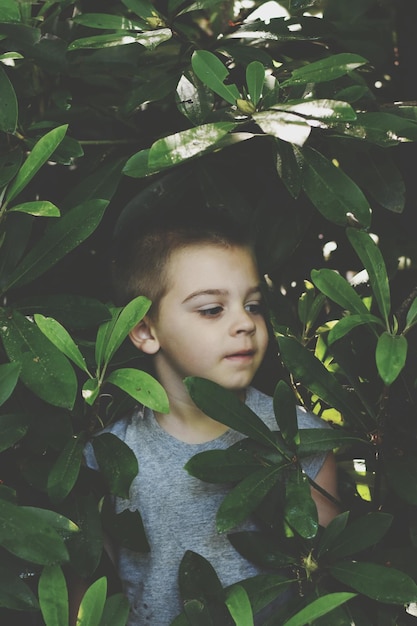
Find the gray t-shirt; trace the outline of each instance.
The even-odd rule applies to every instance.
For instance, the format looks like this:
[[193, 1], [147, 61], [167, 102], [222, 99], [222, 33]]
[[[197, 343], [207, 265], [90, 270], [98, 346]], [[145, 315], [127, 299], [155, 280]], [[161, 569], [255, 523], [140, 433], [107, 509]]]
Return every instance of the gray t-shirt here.
[[[117, 422], [106, 430], [116, 435], [132, 449], [139, 461], [139, 471], [130, 488], [130, 497], [126, 500], [117, 498], [115, 504], [117, 513], [127, 509], [140, 511], [151, 550], [147, 555], [120, 548], [118, 555], [118, 567], [124, 590], [131, 604], [131, 610], [128, 626], [168, 626], [182, 610], [177, 581], [179, 564], [187, 549], [200, 554], [212, 564], [224, 586], [261, 573], [260, 569], [248, 561], [235, 550], [225, 534], [219, 534], [216, 529], [216, 513], [230, 485], [206, 483], [188, 474], [184, 469], [184, 464], [195, 454], [208, 450], [227, 448], [245, 436], [230, 429], [214, 440], [198, 444], [189, 444], [175, 438], [160, 427], [151, 410], [141, 407], [131, 415]], [[277, 430], [271, 398], [253, 388], [248, 388], [246, 403], [266, 424], [271, 430]], [[322, 420], [298, 407], [297, 415], [300, 428], [326, 427]], [[303, 468], [313, 480], [323, 464], [326, 454], [318, 454], [303, 461]], [[88, 466], [96, 468], [92, 447], [88, 446], [85, 451]], [[240, 529], [254, 529], [253, 523], [247, 522]]]

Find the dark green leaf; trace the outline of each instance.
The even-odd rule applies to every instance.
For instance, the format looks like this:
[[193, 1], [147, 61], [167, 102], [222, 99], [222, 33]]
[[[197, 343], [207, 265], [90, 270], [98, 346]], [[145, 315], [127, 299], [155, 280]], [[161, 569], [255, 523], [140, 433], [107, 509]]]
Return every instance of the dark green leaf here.
[[71, 499], [67, 499], [63, 505], [69, 507], [65, 514], [75, 521], [81, 531], [75, 534], [67, 544], [68, 550], [70, 555], [71, 565], [76, 573], [83, 578], [90, 578], [99, 564], [103, 548], [103, 539], [100, 515], [98, 509], [97, 503], [93, 495], [84, 496], [76, 495], [73, 493]]
[[204, 598], [220, 601], [224, 601], [225, 595], [221, 584], [213, 567], [207, 560], [197, 553], [187, 550], [180, 564], [179, 571], [179, 584], [181, 596], [183, 602], [199, 598], [206, 599]]
[[410, 308], [408, 310], [406, 318], [406, 327], [407, 329], [414, 325], [417, 321], [417, 297], [416, 297], [411, 304]]
[[368, 443], [368, 441], [343, 430], [327, 428], [316, 428], [312, 429], [299, 429], [300, 441], [299, 452], [300, 456], [306, 456], [316, 453], [325, 452], [331, 449], [359, 443]]
[[321, 214], [330, 221], [342, 226], [346, 226], [352, 218], [365, 227], [369, 227], [371, 220], [371, 213], [369, 203], [360, 189], [343, 171], [315, 149], [306, 147], [301, 152], [304, 161], [303, 178], [303, 188], [310, 200]]
[[86, 362], [78, 347], [66, 329], [57, 321], [50, 317], [45, 317], [39, 314], [35, 314], [34, 319], [37, 325], [45, 336], [64, 354], [78, 366], [82, 370], [88, 373]]
[[16, 129], [18, 116], [18, 104], [16, 95], [13, 87], [5, 71], [0, 66], [0, 130], [6, 133], [14, 133]]
[[295, 399], [294, 394], [290, 387], [282, 380], [277, 383], [274, 394], [273, 401], [274, 410], [278, 426], [284, 440], [289, 447], [293, 449], [300, 443], [300, 437], [299, 435]]
[[217, 384], [211, 381], [196, 377], [189, 377], [185, 379], [185, 384], [192, 399], [199, 408], [207, 415], [213, 419], [222, 423], [252, 438], [262, 444], [275, 447], [275, 439], [272, 433], [260, 418], [248, 407], [243, 402], [238, 399], [234, 393], [223, 388]]
[[393, 335], [385, 331], [378, 339], [375, 356], [378, 372], [385, 384], [390, 385], [394, 382], [404, 367], [406, 361], [408, 346], [407, 338], [403, 335]]
[[254, 613], [258, 612], [276, 598], [287, 590], [290, 585], [296, 583], [295, 575], [293, 578], [278, 574], [260, 574], [246, 579], [239, 582], [239, 585], [243, 586], [249, 596]]
[[319, 597], [289, 619], [283, 623], [283, 626], [305, 626], [313, 620], [315, 620], [322, 616], [327, 614], [334, 609], [348, 601], [357, 595], [353, 593], [343, 592], [336, 592]]
[[267, 536], [260, 532], [256, 531], [242, 531], [227, 535], [229, 540], [238, 552], [247, 559], [261, 567], [278, 569], [296, 562], [296, 557], [282, 552], [283, 547], [280, 542], [274, 537]]
[[359, 257], [368, 273], [370, 283], [380, 312], [383, 317], [386, 324], [388, 327], [388, 318], [391, 306], [390, 288], [385, 263], [381, 252], [369, 234], [352, 228], [347, 228], [347, 234], [348, 238], [355, 251]]
[[365, 113], [359, 113], [356, 121], [350, 122], [345, 126], [340, 127], [344, 134], [358, 139], [362, 141], [366, 141], [384, 147], [394, 146], [404, 142], [417, 141], [417, 125], [411, 121], [388, 113], [379, 113], [367, 112]]
[[283, 468], [280, 466], [272, 466], [254, 472], [244, 479], [226, 495], [219, 508], [217, 513], [216, 520], [217, 529], [220, 533], [228, 531], [237, 526], [247, 518], [256, 508], [280, 478], [280, 474]]
[[129, 612], [129, 602], [125, 594], [121, 593], [116, 593], [106, 599], [102, 616], [99, 626], [126, 626]]
[[102, 358], [99, 357], [100, 351], [96, 351], [97, 364], [100, 366], [104, 363], [106, 365], [110, 362], [115, 353], [127, 336], [130, 331], [141, 321], [148, 311], [151, 305], [150, 300], [143, 296], [138, 296], [129, 302], [120, 312], [116, 317], [111, 327], [111, 333], [107, 336], [105, 344], [102, 350]]
[[202, 600], [196, 599], [188, 600], [183, 602], [184, 608], [184, 612], [187, 626], [215, 626], [207, 606]]
[[57, 565], [52, 565], [44, 568], [40, 577], [38, 590], [41, 612], [46, 626], [66, 626], [69, 618], [69, 607], [67, 586], [65, 578], [61, 568]]
[[137, 552], [144, 553], [148, 553], [150, 549], [140, 512], [136, 510], [133, 511], [126, 509], [119, 513], [116, 513], [110, 500], [105, 498], [101, 513], [105, 530], [118, 546]]
[[338, 536], [334, 538], [330, 546], [328, 546], [327, 553], [332, 561], [342, 559], [353, 554], [360, 552], [378, 543], [385, 535], [388, 531], [392, 523], [393, 517], [390, 513], [376, 512], [364, 515], [356, 519], [342, 529]]
[[309, 482], [306, 475], [299, 469], [290, 472], [286, 484], [286, 497], [284, 511], [285, 518], [292, 529], [305, 539], [311, 539], [315, 537], [319, 528], [317, 509], [311, 495]]
[[102, 35], [98, 35], [75, 40], [67, 47], [69, 52], [82, 49], [96, 49], [109, 48], [117, 46], [122, 46], [136, 43], [152, 50], [162, 43], [168, 40], [172, 37], [172, 31], [168, 28], [160, 28], [162, 29], [138, 33], [121, 31], [113, 34]]
[[45, 316], [49, 316], [59, 321], [63, 326], [74, 329], [83, 329], [96, 326], [108, 320], [111, 316], [108, 307], [98, 300], [90, 297], [81, 296], [70, 294], [61, 294], [63, 295], [32, 296], [19, 300], [18, 304], [16, 308], [22, 313], [26, 315], [40, 314]]
[[76, 15], [72, 19], [73, 22], [85, 26], [97, 29], [112, 30], [142, 30], [146, 23], [144, 22], [134, 21], [122, 16], [103, 13], [83, 13], [85, 14]]
[[1, 365], [0, 366], [0, 405], [4, 404], [11, 395], [17, 383], [21, 369], [20, 365], [17, 363], [6, 363]]
[[109, 486], [111, 493], [123, 498], [128, 498], [129, 494], [129, 489], [132, 481], [138, 473], [138, 462], [134, 454], [130, 448], [116, 436], [110, 433], [105, 433], [93, 438], [92, 443], [98, 464]]
[[169, 413], [169, 401], [165, 390], [159, 382], [152, 376], [146, 372], [133, 368], [123, 368], [114, 371], [108, 376], [105, 382], [114, 384], [122, 389], [140, 403], [158, 412], [165, 413]]
[[66, 358], [41, 332], [36, 325], [16, 311], [10, 312], [0, 309], [0, 331], [5, 349], [11, 361], [18, 363], [21, 368], [20, 378], [34, 393], [51, 405], [72, 409], [77, 391], [77, 381], [73, 369]]
[[285, 86], [290, 85], [312, 83], [320, 83], [334, 80], [368, 63], [366, 59], [358, 55], [349, 53], [340, 53], [318, 61], [312, 62], [302, 67], [295, 69], [292, 74], [291, 78], [284, 82]]
[[215, 483], [234, 482], [240, 480], [255, 471], [261, 467], [261, 459], [257, 460], [255, 456], [246, 452], [230, 448], [226, 450], [210, 450], [196, 454], [188, 461], [184, 467], [191, 475], [207, 482]]
[[103, 576], [90, 585], [84, 595], [79, 608], [77, 619], [77, 626], [99, 626], [105, 604], [107, 589], [107, 579]]
[[122, 0], [124, 5], [134, 13], [147, 21], [148, 24], [155, 28], [159, 25], [158, 23], [161, 19], [152, 2], [148, 0]]
[[34, 563], [45, 565], [50, 564], [60, 563], [68, 560], [68, 554], [63, 540], [49, 524], [38, 518], [37, 514], [32, 512], [29, 507], [24, 509], [4, 500], [0, 500], [0, 517], [2, 521], [0, 528], [0, 543], [5, 549], [19, 557]]
[[383, 327], [383, 323], [381, 319], [369, 314], [362, 314], [358, 315], [349, 315], [339, 320], [331, 329], [328, 336], [328, 344], [331, 345], [336, 341], [342, 338], [353, 329], [361, 325], [367, 324], [371, 325], [375, 324]]
[[24, 414], [2, 414], [0, 417], [0, 452], [4, 451], [12, 446], [23, 437], [24, 437], [28, 430], [31, 422], [31, 416]]
[[92, 200], [78, 206], [73, 209], [54, 223], [40, 240], [23, 259], [8, 279], [8, 288], [19, 285], [23, 285], [33, 280], [44, 273], [48, 269], [54, 265], [68, 253], [84, 241], [97, 227], [108, 204], [106, 200]]
[[18, 611], [33, 611], [39, 610], [39, 605], [35, 596], [27, 584], [26, 585], [18, 574], [10, 571], [10, 568], [4, 565], [0, 565], [0, 607], [4, 607], [10, 609]]
[[369, 315], [369, 312], [362, 300], [351, 285], [338, 273], [324, 267], [322, 270], [311, 270], [311, 279], [315, 286], [325, 295], [331, 299], [344, 309], [363, 316]]
[[417, 585], [408, 575], [393, 568], [383, 566], [372, 563], [345, 561], [331, 568], [331, 574], [339, 581], [351, 587], [362, 594], [380, 602], [388, 604], [404, 604], [417, 601]]
[[349, 511], [344, 511], [346, 512], [341, 513], [332, 519], [324, 530], [324, 531], [319, 541], [317, 552], [319, 558], [327, 553], [338, 539], [340, 535], [345, 528], [348, 520], [349, 515]]
[[385, 459], [385, 467], [387, 478], [392, 489], [405, 501], [413, 505], [417, 505], [417, 482], [415, 478], [417, 475], [417, 458], [408, 454], [402, 455], [390, 456]]
[[7, 185], [10, 181], [17, 173], [20, 167], [23, 157], [23, 153], [20, 147], [15, 146], [7, 151], [3, 150], [0, 156], [0, 189]]
[[275, 139], [274, 146], [274, 153], [276, 169], [287, 189], [293, 198], [298, 198], [302, 188], [302, 167], [297, 160], [291, 145], [277, 138]]
[[49, 495], [52, 501], [58, 502], [63, 500], [69, 493], [73, 487], [77, 479], [82, 459], [84, 443], [79, 437], [73, 437], [62, 450], [49, 475], [47, 487]]
[[206, 50], [198, 50], [193, 53], [191, 61], [193, 70], [198, 78], [206, 85], [221, 97], [232, 105], [236, 104], [236, 100], [241, 97], [236, 85], [225, 85], [224, 81], [230, 73], [220, 60], [212, 53]]

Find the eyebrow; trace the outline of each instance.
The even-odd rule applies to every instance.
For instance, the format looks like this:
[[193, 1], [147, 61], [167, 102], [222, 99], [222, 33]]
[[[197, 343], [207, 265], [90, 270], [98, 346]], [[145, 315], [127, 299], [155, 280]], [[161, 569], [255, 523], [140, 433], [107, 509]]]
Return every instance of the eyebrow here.
[[[192, 300], [201, 296], [226, 296], [230, 294], [229, 290], [221, 289], [207, 289], [203, 290], [196, 291], [187, 296], [183, 301], [182, 304], [186, 303]], [[248, 290], [246, 296], [252, 295], [256, 293], [261, 293], [261, 289], [260, 285], [256, 285]]]

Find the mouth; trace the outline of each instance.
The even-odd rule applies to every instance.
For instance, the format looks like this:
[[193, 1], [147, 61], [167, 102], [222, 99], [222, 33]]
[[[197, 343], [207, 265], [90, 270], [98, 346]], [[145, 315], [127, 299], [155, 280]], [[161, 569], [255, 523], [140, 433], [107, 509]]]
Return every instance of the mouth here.
[[255, 350], [243, 350], [237, 352], [226, 355], [225, 359], [230, 360], [244, 360], [250, 360], [254, 357], [255, 353]]

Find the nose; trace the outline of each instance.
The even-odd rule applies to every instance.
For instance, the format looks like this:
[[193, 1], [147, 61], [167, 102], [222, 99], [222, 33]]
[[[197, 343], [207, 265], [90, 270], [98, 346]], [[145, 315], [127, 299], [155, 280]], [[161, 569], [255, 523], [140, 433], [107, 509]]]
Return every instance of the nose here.
[[251, 314], [243, 307], [236, 311], [231, 327], [231, 334], [235, 335], [244, 333], [247, 334], [253, 334], [256, 329], [256, 324]]

